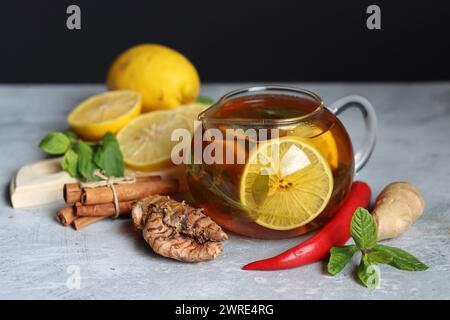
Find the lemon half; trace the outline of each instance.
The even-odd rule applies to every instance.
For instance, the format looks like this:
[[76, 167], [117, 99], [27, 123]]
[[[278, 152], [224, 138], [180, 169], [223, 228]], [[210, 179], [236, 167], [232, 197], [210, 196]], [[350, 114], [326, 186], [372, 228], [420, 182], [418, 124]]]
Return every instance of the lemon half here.
[[318, 216], [325, 208], [331, 196], [333, 189], [333, 178], [331, 169], [327, 161], [316, 147], [300, 138], [289, 136], [281, 138], [269, 140], [260, 144], [250, 155], [243, 172], [240, 187], [240, 199], [242, 203], [251, 213], [256, 223], [267, 228], [277, 230], [290, 230], [306, 224]]
[[131, 120], [140, 114], [142, 106], [141, 98], [139, 94], [133, 91], [125, 90], [107, 92], [93, 96], [82, 102], [69, 114], [67, 120], [73, 131], [83, 138], [89, 140], [98, 140], [102, 138], [106, 132], [116, 133]]

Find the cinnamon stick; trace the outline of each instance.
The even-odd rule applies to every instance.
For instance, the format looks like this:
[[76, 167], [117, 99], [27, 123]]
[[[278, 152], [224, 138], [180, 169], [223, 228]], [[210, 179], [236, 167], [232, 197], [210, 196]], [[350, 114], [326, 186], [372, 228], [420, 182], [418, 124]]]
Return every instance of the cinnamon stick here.
[[[166, 180], [142, 182], [138, 182], [131, 184], [118, 184], [114, 186], [117, 194], [118, 201], [120, 202], [136, 200], [155, 194], [159, 194], [164, 195], [176, 192], [178, 190], [179, 184], [177, 179], [169, 179]], [[94, 204], [112, 203], [114, 200], [113, 192], [110, 187], [99, 187], [97, 188], [86, 188], [82, 190], [81, 200], [80, 202], [85, 205]]]
[[65, 226], [70, 225], [76, 218], [75, 211], [73, 207], [66, 207], [61, 209], [56, 213], [55, 218], [56, 220]]
[[[81, 217], [86, 216], [90, 217], [95, 216], [116, 216], [116, 211], [114, 203], [99, 204], [89, 205], [84, 205], [79, 202], [74, 206], [76, 216]], [[124, 202], [119, 202], [119, 215], [130, 213], [133, 205], [134, 201], [126, 201]]]
[[103, 219], [107, 218], [107, 216], [98, 216], [96, 217], [79, 217], [75, 219], [72, 223], [72, 226], [77, 230], [79, 230], [93, 223]]
[[73, 204], [81, 199], [81, 195], [82, 191], [79, 183], [68, 183], [64, 185], [63, 193], [65, 202], [68, 204]]
[[[81, 229], [93, 223], [111, 216], [115, 215], [114, 197], [113, 192], [110, 187], [84, 188], [78, 183], [72, 183], [64, 185], [64, 198], [67, 204], [74, 204], [74, 206], [60, 209], [56, 215], [56, 219], [65, 226], [71, 224], [77, 230]], [[119, 214], [125, 214], [130, 212], [134, 201], [153, 194], [168, 194], [176, 192], [179, 187], [179, 183], [177, 179], [162, 180], [160, 176], [144, 176], [136, 178], [136, 183], [122, 184], [118, 184], [114, 185], [119, 203]]]
[[[66, 203], [71, 205], [77, 203], [75, 202], [80, 202], [82, 194], [82, 189], [80, 185], [80, 183], [69, 183], [64, 185], [64, 191], [63, 189], [64, 199]], [[139, 176], [141, 177], [136, 177], [136, 182], [149, 182], [162, 180], [160, 176]]]

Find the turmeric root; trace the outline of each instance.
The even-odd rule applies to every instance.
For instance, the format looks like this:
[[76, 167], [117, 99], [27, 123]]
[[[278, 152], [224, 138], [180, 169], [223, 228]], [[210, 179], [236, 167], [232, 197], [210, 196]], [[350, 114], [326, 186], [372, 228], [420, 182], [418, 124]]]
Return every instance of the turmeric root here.
[[385, 187], [377, 197], [375, 207], [372, 212], [372, 214], [375, 219], [377, 226], [378, 240], [388, 239], [399, 236], [407, 230], [423, 213], [425, 202], [419, 191], [411, 184], [406, 182], [394, 182]]
[[202, 210], [193, 208], [183, 202], [176, 201], [167, 196], [153, 195], [136, 202], [133, 206], [132, 211], [132, 218], [135, 226], [142, 231], [143, 236], [146, 241], [157, 254], [178, 260], [188, 262], [199, 262], [213, 259], [219, 255], [223, 250], [222, 241], [228, 238], [221, 228], [217, 224], [204, 214]]

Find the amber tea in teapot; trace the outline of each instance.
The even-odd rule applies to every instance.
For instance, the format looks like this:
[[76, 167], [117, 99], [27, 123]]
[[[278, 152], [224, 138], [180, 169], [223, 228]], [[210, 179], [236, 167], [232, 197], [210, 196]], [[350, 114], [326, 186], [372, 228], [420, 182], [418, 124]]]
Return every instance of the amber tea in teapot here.
[[[221, 153], [223, 160], [196, 162], [188, 166], [188, 183], [194, 198], [207, 214], [223, 227], [233, 232], [251, 237], [271, 239], [291, 237], [305, 233], [323, 224], [333, 216], [347, 195], [355, 173], [355, 158], [351, 141], [342, 123], [335, 115], [353, 104], [366, 111], [367, 105], [359, 102], [346, 101], [332, 111], [326, 108], [319, 96], [305, 90], [282, 87], [258, 87], [232, 92], [221, 99], [214, 105], [199, 115], [202, 132], [216, 131], [215, 139], [202, 139], [201, 146], [203, 151], [213, 150]], [[367, 158], [373, 146], [366, 147], [360, 157]], [[361, 168], [367, 159], [357, 159]], [[373, 111], [369, 105], [369, 115]]]

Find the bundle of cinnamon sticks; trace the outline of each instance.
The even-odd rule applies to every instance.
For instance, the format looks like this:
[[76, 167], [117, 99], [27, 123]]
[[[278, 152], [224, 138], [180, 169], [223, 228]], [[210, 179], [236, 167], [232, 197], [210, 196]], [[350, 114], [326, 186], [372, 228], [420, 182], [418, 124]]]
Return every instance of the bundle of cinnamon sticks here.
[[71, 225], [78, 230], [95, 222], [110, 217], [114, 217], [118, 214], [120, 215], [129, 214], [134, 202], [152, 194], [158, 194], [165, 195], [174, 193], [178, 190], [179, 184], [177, 179], [172, 179], [162, 180], [160, 176], [146, 176], [142, 177], [137, 177], [134, 183], [114, 184], [115, 193], [118, 201], [117, 209], [120, 212], [116, 213], [115, 197], [114, 192], [110, 186], [86, 187], [79, 183], [69, 183], [64, 185], [64, 201], [70, 206], [60, 209], [56, 214], [56, 220], [65, 226]]

